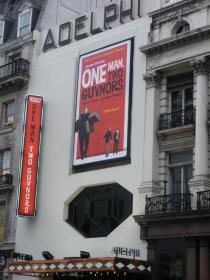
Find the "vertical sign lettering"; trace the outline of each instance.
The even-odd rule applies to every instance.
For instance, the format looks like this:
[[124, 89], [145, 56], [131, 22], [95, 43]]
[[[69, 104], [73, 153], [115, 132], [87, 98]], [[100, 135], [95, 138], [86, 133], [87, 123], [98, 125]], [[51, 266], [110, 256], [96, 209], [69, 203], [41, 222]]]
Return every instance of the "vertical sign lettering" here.
[[26, 104], [25, 111], [26, 109], [25, 118], [25, 127], [22, 152], [22, 160], [20, 176], [19, 196], [18, 207], [18, 215], [23, 216], [35, 216], [36, 192], [38, 165], [39, 151], [41, 131], [42, 114], [43, 104], [43, 97], [30, 95], [26, 97]]

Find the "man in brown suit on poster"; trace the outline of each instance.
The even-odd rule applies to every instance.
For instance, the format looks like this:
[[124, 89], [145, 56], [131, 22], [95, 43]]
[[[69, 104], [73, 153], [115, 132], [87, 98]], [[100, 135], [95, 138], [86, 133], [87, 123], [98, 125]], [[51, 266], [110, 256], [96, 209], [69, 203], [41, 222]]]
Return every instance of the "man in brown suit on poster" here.
[[99, 121], [99, 115], [96, 113], [92, 113], [91, 115], [88, 111], [88, 107], [84, 107], [84, 111], [76, 122], [75, 131], [80, 133], [79, 134], [80, 153], [82, 159], [85, 157], [87, 157], [88, 148], [89, 144], [89, 139], [90, 133], [94, 132], [94, 123], [98, 121]]
[[113, 154], [116, 153], [117, 155], [118, 151], [118, 146], [120, 138], [120, 133], [119, 128], [117, 128], [114, 133], [113, 137], [114, 143], [113, 150]]

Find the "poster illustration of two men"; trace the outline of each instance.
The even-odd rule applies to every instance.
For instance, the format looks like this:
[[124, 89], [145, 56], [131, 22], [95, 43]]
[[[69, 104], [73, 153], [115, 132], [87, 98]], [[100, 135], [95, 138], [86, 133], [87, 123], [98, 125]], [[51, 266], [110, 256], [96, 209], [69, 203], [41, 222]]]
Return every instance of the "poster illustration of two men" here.
[[127, 40], [84, 55], [80, 56], [78, 83], [75, 130], [74, 153], [74, 158], [73, 165], [76, 166], [115, 159], [122, 158], [126, 158], [128, 154], [129, 98], [130, 86], [131, 58], [132, 40]]

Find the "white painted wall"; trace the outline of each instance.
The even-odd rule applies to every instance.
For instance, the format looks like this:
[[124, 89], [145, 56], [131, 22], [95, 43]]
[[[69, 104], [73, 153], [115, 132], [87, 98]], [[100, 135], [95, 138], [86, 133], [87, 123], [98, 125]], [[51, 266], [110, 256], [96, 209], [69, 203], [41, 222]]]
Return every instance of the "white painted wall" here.
[[[36, 31], [34, 35], [37, 40], [34, 51], [34, 58], [31, 67], [31, 78], [29, 86], [29, 94], [44, 95], [44, 115], [39, 174], [37, 205], [37, 216], [33, 218], [18, 218], [17, 231], [16, 251], [26, 252], [33, 255], [35, 259], [41, 259], [41, 251], [48, 250], [57, 258], [61, 258], [65, 256], [79, 256], [79, 250], [89, 251], [92, 257], [100, 257], [111, 256], [112, 246], [118, 246], [141, 249], [141, 259], [146, 259], [146, 242], [140, 241], [140, 229], [133, 219], [132, 215], [139, 214], [145, 203], [145, 197], [139, 194], [138, 189], [142, 182], [144, 123], [145, 83], [142, 76], [145, 72], [146, 57], [140, 52], [139, 48], [146, 44], [150, 25], [150, 19], [145, 17], [117, 27], [99, 34], [44, 53], [41, 51], [47, 31], [40, 33]], [[79, 55], [131, 37], [135, 38], [134, 42], [133, 91], [131, 135], [131, 164], [75, 174], [72, 174], [72, 169], [74, 126], [74, 116], [76, 100], [76, 92]], [[110, 182], [117, 182], [133, 193], [133, 214], [120, 225], [107, 238], [85, 238], [64, 221], [64, 203], [77, 192], [80, 187], [101, 184]], [[54, 28], [54, 35], [58, 28]]]

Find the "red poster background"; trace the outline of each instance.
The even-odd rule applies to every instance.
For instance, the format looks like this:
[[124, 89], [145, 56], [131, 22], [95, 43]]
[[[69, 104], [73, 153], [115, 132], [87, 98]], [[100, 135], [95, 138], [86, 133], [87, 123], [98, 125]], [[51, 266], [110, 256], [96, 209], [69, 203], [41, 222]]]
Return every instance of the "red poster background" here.
[[27, 98], [26, 107], [25, 132], [24, 137], [22, 159], [22, 164], [20, 180], [19, 196], [19, 200], [18, 215], [25, 216], [34, 216], [35, 214], [36, 187], [37, 183], [38, 159], [39, 155], [39, 151], [41, 123], [42, 117], [43, 97], [39, 96], [35, 96], [29, 95]]
[[[90, 133], [87, 157], [83, 161], [85, 164], [85, 160], [91, 157], [94, 163], [94, 157], [99, 156], [104, 156], [103, 160], [111, 159], [105, 157], [105, 144], [103, 139], [108, 127], [111, 127], [112, 137], [116, 129], [119, 128], [120, 134], [120, 139], [118, 147], [118, 158], [121, 151], [127, 152], [127, 141], [125, 142], [125, 134], [127, 139], [127, 135], [128, 109], [128, 104], [126, 104], [126, 97], [128, 100], [129, 90], [129, 82], [130, 68], [127, 61], [130, 57], [128, 41], [123, 42], [125, 43], [116, 44], [111, 47], [103, 49], [81, 57], [80, 62], [79, 84], [78, 91], [77, 109], [76, 122], [83, 112], [85, 107], [88, 107], [89, 114], [98, 113], [100, 120], [94, 124], [94, 132]], [[76, 153], [75, 160], [76, 161], [81, 159], [79, 137], [79, 132], [78, 135], [74, 153]], [[87, 86], [90, 77], [87, 73], [89, 68], [89, 73], [94, 73], [91, 77], [95, 75], [99, 78], [93, 79], [93, 83], [87, 87], [83, 87], [84, 83]], [[109, 143], [109, 151], [111, 156], [113, 150], [113, 141]], [[103, 71], [101, 81], [98, 69], [101, 65]]]

